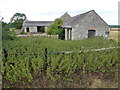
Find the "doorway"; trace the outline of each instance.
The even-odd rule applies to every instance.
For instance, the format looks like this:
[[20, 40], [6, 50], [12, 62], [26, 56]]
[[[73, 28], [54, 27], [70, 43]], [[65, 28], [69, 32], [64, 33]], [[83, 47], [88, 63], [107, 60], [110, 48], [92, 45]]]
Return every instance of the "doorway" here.
[[27, 26], [26, 31], [29, 32], [29, 27], [28, 28]]
[[96, 37], [95, 36], [95, 34], [96, 30], [88, 30], [88, 38]]
[[37, 26], [37, 32], [39, 32], [44, 33], [45, 31], [44, 26]]

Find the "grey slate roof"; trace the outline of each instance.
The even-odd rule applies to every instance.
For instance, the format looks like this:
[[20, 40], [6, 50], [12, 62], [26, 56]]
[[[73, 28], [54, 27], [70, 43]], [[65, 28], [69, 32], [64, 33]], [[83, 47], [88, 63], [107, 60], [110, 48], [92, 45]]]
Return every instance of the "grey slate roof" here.
[[62, 23], [66, 23], [70, 18], [71, 20], [71, 16], [66, 12], [65, 14], [60, 17], [60, 19], [64, 22]]
[[26, 21], [23, 23], [23, 27], [27, 27], [40, 26], [48, 26], [54, 21]]
[[77, 24], [80, 20], [83, 20], [87, 13], [88, 14], [90, 12], [95, 11], [93, 10], [87, 12], [86, 13], [80, 14], [70, 18], [66, 23], [64, 23], [62, 27], [72, 27]]
[[96, 13], [101, 19], [101, 21], [102, 19], [107, 26], [109, 25], [97, 14], [94, 10], [91, 10], [82, 14], [80, 14], [70, 18], [69, 20], [62, 25], [62, 27], [66, 27], [70, 28], [75, 26], [80, 20], [84, 20], [85, 16], [90, 13]]

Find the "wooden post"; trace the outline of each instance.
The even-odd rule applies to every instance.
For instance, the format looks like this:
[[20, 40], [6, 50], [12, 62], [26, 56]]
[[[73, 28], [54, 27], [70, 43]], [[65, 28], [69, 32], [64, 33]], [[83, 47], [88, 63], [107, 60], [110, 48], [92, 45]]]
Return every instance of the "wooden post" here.
[[4, 49], [2, 50], [4, 51], [5, 63], [7, 60], [8, 54], [6, 50]]
[[48, 52], [46, 47], [45, 49], [45, 53], [44, 66], [44, 75], [46, 76], [47, 64], [47, 56]]

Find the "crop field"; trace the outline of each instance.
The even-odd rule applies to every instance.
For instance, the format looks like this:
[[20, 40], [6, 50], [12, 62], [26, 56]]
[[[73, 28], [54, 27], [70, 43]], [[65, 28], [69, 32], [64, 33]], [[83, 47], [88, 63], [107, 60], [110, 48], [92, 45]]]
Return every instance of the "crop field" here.
[[110, 33], [110, 37], [108, 38], [116, 40], [118, 43], [120, 40], [120, 28], [111, 28]]
[[[14, 87], [21, 88], [66, 88], [64, 87], [71, 88], [84, 88], [88, 87], [95, 88], [93, 87], [102, 88], [106, 87], [110, 88], [113, 87], [117, 87], [118, 83], [118, 50], [117, 48], [105, 50], [97, 51], [89, 51], [92, 49], [96, 49], [113, 47], [117, 47], [119, 45], [113, 40], [109, 40], [106, 38], [101, 37], [97, 37], [89, 39], [70, 41], [72, 40], [66, 40], [68, 41], [50, 38], [40, 37], [39, 36], [33, 37], [34, 36], [30, 37], [19, 38], [15, 40], [8, 40], [3, 42], [3, 47], [7, 52], [7, 58], [5, 57], [4, 52], [3, 50], [2, 55], [2, 66], [3, 88], [16, 88]], [[73, 51], [72, 53], [64, 54], [65, 53], [58, 54], [58, 52], [65, 52], [67, 51]], [[83, 51], [85, 50], [90, 50], [87, 52], [80, 52], [78, 51]], [[99, 84], [95, 85], [95, 81], [99, 81]], [[108, 82], [103, 82], [106, 81]]]

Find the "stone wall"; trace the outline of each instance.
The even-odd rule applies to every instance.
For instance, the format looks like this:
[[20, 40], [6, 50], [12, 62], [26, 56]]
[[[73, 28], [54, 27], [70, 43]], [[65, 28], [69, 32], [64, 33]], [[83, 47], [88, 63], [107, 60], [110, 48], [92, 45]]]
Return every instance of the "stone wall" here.
[[[37, 27], [23, 27], [23, 31], [26, 32], [27, 32], [27, 28], [29, 28], [29, 32], [33, 33], [31, 32], [37, 32]], [[45, 28], [44, 31], [45, 29], [45, 33], [47, 33], [48, 26], [43, 27]]]
[[27, 28], [29, 28], [29, 32], [37, 32], [37, 27], [25, 27], [23, 28], [24, 32], [27, 32]]
[[43, 27], [45, 28], [44, 31], [45, 29], [45, 33], [47, 33], [48, 27], [48, 26]]
[[37, 27], [29, 27], [30, 32], [37, 32]]
[[105, 33], [105, 32], [109, 31], [110, 28], [109, 27], [96, 13], [91, 12], [88, 14], [81, 20], [72, 28], [72, 40], [79, 40], [84, 38], [88, 38], [88, 30], [92, 29], [93, 27], [96, 31], [95, 37], [96, 36], [102, 36], [103, 35], [104, 37]]

